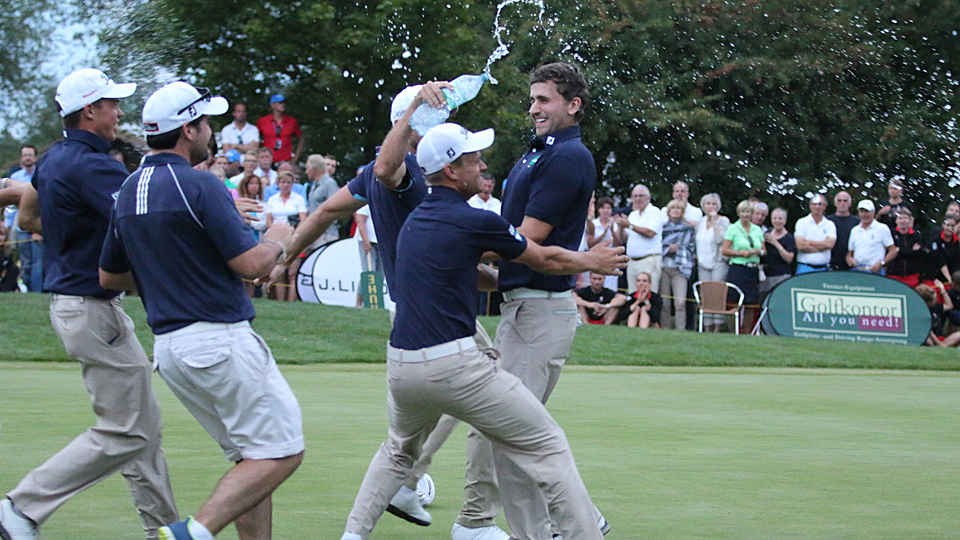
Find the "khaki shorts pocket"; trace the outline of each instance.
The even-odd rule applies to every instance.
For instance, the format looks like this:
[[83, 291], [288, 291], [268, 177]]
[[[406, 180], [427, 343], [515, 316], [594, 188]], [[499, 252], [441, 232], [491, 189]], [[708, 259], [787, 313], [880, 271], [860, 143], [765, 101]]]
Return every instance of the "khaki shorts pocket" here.
[[[199, 340], [171, 344], [170, 351], [173, 357], [189, 367], [196, 369], [208, 369], [231, 358], [231, 344], [218, 336]], [[184, 337], [185, 341], [190, 337]]]

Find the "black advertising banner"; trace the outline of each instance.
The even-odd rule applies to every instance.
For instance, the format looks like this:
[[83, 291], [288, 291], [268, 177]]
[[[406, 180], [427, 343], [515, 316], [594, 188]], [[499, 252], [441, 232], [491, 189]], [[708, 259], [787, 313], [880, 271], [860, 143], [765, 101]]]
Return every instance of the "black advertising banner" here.
[[900, 282], [877, 275], [854, 272], [818, 272], [795, 276], [778, 285], [765, 300], [765, 306], [768, 310], [765, 316], [764, 329], [767, 333], [808, 339], [906, 345], [921, 345], [930, 331], [931, 319], [927, 306], [916, 292]]

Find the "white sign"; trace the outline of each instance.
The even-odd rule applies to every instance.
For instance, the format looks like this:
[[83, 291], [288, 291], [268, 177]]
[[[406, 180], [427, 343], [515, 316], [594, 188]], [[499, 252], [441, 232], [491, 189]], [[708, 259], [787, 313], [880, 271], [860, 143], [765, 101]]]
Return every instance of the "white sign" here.
[[[357, 306], [357, 296], [360, 284], [360, 275], [362, 271], [359, 252], [359, 242], [355, 239], [349, 238], [326, 244], [306, 258], [298, 271], [297, 290], [301, 300], [307, 302], [352, 307]], [[384, 298], [386, 306], [392, 309], [394, 303], [389, 299], [385, 284]]]

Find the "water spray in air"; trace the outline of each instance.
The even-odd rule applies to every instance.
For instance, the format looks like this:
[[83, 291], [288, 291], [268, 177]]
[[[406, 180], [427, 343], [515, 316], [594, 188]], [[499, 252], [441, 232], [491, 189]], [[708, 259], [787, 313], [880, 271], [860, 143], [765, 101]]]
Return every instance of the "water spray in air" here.
[[495, 21], [494, 36], [499, 44], [491, 54], [481, 75], [462, 75], [450, 82], [454, 89], [443, 88], [442, 92], [446, 98], [446, 103], [437, 109], [425, 102], [420, 104], [410, 119], [410, 125], [423, 137], [428, 130], [444, 122], [449, 116], [452, 110], [473, 99], [479, 92], [484, 82], [488, 81], [492, 84], [499, 83], [491, 74], [490, 68], [493, 63], [509, 54], [509, 46], [503, 42], [501, 33], [508, 28], [500, 25], [500, 16], [503, 9], [511, 4], [522, 3], [531, 4], [539, 7], [538, 21], [542, 22], [545, 7], [544, 0], [504, 0], [498, 6]]
[[497, 46], [488, 58], [483, 74], [487, 76], [491, 84], [498, 84], [497, 79], [492, 76], [490, 68], [493, 63], [509, 54], [509, 46], [505, 44], [501, 35], [503, 31], [508, 29], [504, 26], [500, 25], [500, 16], [503, 9], [508, 6], [513, 4], [522, 3], [530, 4], [538, 7], [539, 9], [537, 20], [542, 23], [545, 7], [544, 0], [504, 0], [498, 6], [495, 18], [494, 35], [498, 44]]

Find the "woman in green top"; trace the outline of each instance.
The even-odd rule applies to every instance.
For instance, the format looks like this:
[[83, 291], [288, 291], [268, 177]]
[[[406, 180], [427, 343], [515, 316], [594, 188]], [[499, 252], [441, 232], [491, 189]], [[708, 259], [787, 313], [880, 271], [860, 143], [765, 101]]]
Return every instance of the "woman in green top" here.
[[754, 204], [746, 200], [737, 204], [737, 212], [739, 220], [727, 228], [721, 248], [722, 254], [731, 258], [727, 277], [727, 281], [736, 285], [744, 292], [744, 303], [747, 309], [744, 315], [743, 326], [744, 331], [748, 331], [752, 327], [759, 298], [759, 267], [760, 257], [765, 254], [764, 247], [763, 234], [759, 226], [752, 224], [751, 220], [753, 213]]

